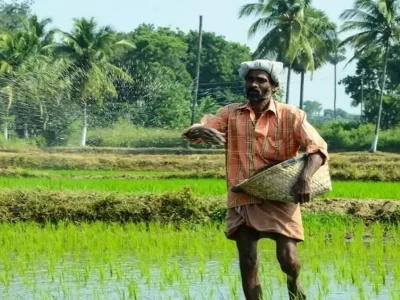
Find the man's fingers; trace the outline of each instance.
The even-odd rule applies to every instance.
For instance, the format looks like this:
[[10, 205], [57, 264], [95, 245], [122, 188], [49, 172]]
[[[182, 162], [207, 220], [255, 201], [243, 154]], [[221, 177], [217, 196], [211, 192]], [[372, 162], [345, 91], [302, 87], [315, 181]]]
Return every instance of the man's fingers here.
[[305, 193], [304, 196], [304, 202], [302, 203], [306, 203], [310, 201], [310, 194], [309, 193]]
[[202, 140], [206, 143], [211, 144], [222, 145], [225, 143], [225, 139], [221, 133], [215, 129], [203, 127], [196, 127], [192, 128], [186, 132], [185, 136], [191, 140]]
[[299, 193], [299, 199], [298, 203], [303, 204], [304, 199], [304, 195], [301, 193]]
[[307, 198], [308, 200], [308, 195], [304, 192], [302, 191], [298, 193], [299, 195], [299, 203], [302, 204], [306, 203], [308, 201]]

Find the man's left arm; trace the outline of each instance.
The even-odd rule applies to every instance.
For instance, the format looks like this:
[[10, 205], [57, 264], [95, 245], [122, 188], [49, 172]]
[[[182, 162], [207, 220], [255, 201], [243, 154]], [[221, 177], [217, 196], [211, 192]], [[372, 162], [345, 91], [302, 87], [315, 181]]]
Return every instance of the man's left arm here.
[[311, 180], [313, 176], [323, 164], [325, 164], [329, 158], [327, 150], [327, 144], [315, 129], [306, 119], [306, 115], [305, 114], [300, 117], [298, 122], [295, 125], [295, 137], [299, 144], [306, 148], [306, 155], [307, 155], [304, 167], [296, 183], [293, 188], [293, 192], [295, 199], [295, 203], [299, 203], [302, 204], [310, 201], [311, 187]]

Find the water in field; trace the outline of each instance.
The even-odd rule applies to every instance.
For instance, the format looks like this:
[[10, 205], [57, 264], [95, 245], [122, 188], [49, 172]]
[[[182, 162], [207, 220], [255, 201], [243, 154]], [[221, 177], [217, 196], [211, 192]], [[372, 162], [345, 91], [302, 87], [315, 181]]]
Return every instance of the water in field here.
[[[1, 248], [0, 291], [2, 299], [244, 299], [241, 289], [235, 244], [223, 237], [223, 226], [214, 225], [197, 227], [185, 226], [178, 231], [171, 226], [163, 227], [154, 223], [149, 226], [96, 223], [92, 225], [84, 224], [77, 226], [69, 224], [61, 224], [57, 227], [48, 225], [42, 228], [33, 224], [0, 225]], [[367, 229], [362, 225], [326, 224], [311, 222], [307, 227], [308, 238], [299, 249], [303, 265], [302, 280], [310, 299], [397, 299], [400, 294], [400, 258], [398, 254], [399, 238], [397, 226], [385, 230], [380, 224]], [[284, 274], [279, 269], [275, 256], [274, 243], [264, 239], [259, 245], [261, 264], [260, 272], [265, 299], [287, 299]]]

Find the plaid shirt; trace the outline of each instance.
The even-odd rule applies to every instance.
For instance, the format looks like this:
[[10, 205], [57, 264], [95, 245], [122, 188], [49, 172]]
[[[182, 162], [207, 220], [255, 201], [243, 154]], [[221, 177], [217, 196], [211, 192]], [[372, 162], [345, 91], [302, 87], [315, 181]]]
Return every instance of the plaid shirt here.
[[325, 156], [324, 164], [328, 158], [327, 145], [315, 129], [307, 122], [305, 112], [293, 106], [280, 103], [275, 100], [271, 100], [266, 110], [255, 122], [255, 114], [248, 101], [242, 103], [231, 104], [219, 109], [215, 115], [207, 114], [201, 119], [201, 125], [213, 128], [225, 134], [226, 144], [226, 170], [228, 189], [228, 208], [249, 204], [262, 203], [262, 200], [244, 193], [234, 193], [230, 191], [231, 187], [239, 183], [253, 174], [262, 167], [274, 165], [298, 155], [299, 147], [304, 146], [308, 155], [319, 151]]

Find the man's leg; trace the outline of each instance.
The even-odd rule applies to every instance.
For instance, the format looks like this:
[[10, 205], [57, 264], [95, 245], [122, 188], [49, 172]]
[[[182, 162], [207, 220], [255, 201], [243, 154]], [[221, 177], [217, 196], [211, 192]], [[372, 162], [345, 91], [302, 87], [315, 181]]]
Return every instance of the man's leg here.
[[247, 300], [257, 300], [261, 299], [262, 293], [258, 275], [258, 267], [259, 263], [257, 255], [257, 243], [259, 236], [257, 231], [243, 224], [236, 232], [236, 242], [239, 254], [239, 259], [243, 290]]
[[287, 283], [289, 294], [289, 298], [292, 300], [305, 300], [306, 296], [304, 291], [300, 283], [299, 277], [301, 268], [300, 260], [297, 254], [297, 249], [296, 240], [280, 235], [278, 235], [276, 239], [277, 251], [277, 258], [280, 264], [282, 271], [287, 274]]

